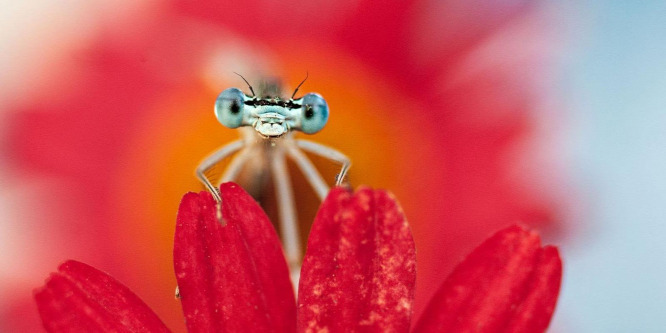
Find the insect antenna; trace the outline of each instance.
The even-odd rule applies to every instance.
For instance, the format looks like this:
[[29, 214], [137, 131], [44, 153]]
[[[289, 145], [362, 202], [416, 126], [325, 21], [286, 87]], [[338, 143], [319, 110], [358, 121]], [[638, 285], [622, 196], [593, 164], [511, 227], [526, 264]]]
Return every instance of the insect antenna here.
[[252, 93], [252, 97], [255, 97], [256, 95], [252, 87], [249, 83], [243, 76], [238, 73], [235, 72], [233, 73], [241, 77], [245, 82], [248, 86], [250, 90]]
[[292, 101], [293, 100], [297, 92], [303, 83], [307, 80], [308, 76], [308, 72], [306, 70], [306, 76], [302, 82], [297, 86], [294, 92], [291, 97]]

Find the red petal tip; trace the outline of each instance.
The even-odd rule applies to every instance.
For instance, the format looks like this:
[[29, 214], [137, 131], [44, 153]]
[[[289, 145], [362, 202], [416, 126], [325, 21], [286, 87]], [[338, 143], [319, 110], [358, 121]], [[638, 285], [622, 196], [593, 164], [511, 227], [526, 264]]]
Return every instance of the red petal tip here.
[[415, 332], [434, 332], [438, 331], [457, 332], [541, 332], [546, 329], [552, 316], [559, 291], [561, 276], [561, 262], [557, 249], [551, 246], [541, 247], [539, 234], [519, 226], [512, 226], [500, 231], [488, 239], [468, 255], [454, 270], [430, 302], [416, 326]]
[[222, 212], [225, 223], [223, 227], [216, 218], [217, 203], [208, 192], [186, 194], [182, 199], [178, 214], [174, 248], [174, 264], [184, 313], [189, 331], [295, 331], [295, 306], [294, 295], [285, 261], [277, 235], [265, 214], [255, 201], [236, 184], [226, 183], [221, 185]]
[[50, 332], [92, 331], [135, 331], [168, 332], [166, 327], [150, 308], [126, 287], [108, 275], [90, 266], [77, 261], [69, 260], [59, 266], [58, 272], [52, 273], [42, 288], [36, 289], [34, 295], [44, 327]]
[[299, 329], [303, 331], [352, 331], [356, 330], [385, 331], [407, 331], [410, 324], [415, 278], [415, 248], [410, 229], [395, 199], [385, 191], [361, 187], [354, 193], [342, 188], [333, 189], [322, 204], [311, 230], [301, 275], [299, 290]]

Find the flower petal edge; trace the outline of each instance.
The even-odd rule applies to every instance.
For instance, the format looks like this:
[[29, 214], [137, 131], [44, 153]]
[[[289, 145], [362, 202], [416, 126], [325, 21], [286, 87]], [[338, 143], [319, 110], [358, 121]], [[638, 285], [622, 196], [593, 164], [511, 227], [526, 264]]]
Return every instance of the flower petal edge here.
[[66, 332], [79, 331], [83, 332], [104, 331], [136, 331], [169, 332], [168, 328], [146, 304], [128, 288], [107, 274], [81, 262], [69, 260], [59, 266], [58, 272], [52, 273], [46, 282], [45, 286], [35, 290], [34, 295], [42, 322], [48, 332]]
[[224, 226], [216, 219], [216, 202], [209, 192], [187, 193], [182, 199], [178, 213], [174, 249], [174, 265], [188, 332], [230, 331], [291, 332], [296, 330], [296, 315], [294, 295], [287, 268], [278, 237], [263, 210], [239, 185], [225, 182], [220, 188]]
[[454, 270], [435, 294], [417, 323], [413, 332], [543, 332], [547, 327], [554, 311], [560, 287], [562, 270], [561, 260], [557, 249], [551, 246], [541, 247], [538, 234], [518, 226], [511, 226], [496, 233], [471, 252]]

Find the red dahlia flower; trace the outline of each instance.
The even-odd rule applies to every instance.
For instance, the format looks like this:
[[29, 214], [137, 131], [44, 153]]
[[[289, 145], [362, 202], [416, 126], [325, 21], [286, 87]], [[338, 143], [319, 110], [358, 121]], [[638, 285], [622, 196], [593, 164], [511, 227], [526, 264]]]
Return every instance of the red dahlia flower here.
[[[463, 260], [435, 294], [419, 320], [411, 325], [415, 279], [415, 248], [410, 230], [399, 206], [392, 196], [384, 191], [361, 188], [355, 194], [341, 188], [333, 189], [322, 205], [313, 225], [301, 274], [298, 297], [296, 302], [278, 238], [267, 217], [251, 197], [235, 184], [222, 184], [223, 212], [227, 225], [220, 225], [215, 216], [215, 202], [208, 192], [185, 194], [178, 215], [174, 251], [174, 263], [187, 327], [190, 332], [237, 331], [260, 332], [337, 332], [358, 331], [381, 332], [421, 332], [540, 332], [545, 330], [553, 313], [561, 278], [561, 263], [555, 247], [541, 247], [538, 235], [516, 226], [505, 229], [488, 239]], [[68, 260], [35, 295], [44, 326], [50, 331], [141, 331], [162, 332], [169, 331], [153, 311], [126, 287], [107, 275], [83, 263]]]

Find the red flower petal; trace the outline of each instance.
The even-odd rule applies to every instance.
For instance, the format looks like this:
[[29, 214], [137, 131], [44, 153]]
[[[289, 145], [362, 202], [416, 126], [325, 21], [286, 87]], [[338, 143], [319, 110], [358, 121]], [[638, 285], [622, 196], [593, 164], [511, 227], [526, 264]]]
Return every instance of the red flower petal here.
[[416, 326], [416, 332], [542, 332], [547, 328], [554, 310], [560, 286], [562, 269], [559, 254], [555, 247], [540, 247], [540, 237], [534, 232], [527, 231], [517, 226], [512, 226], [497, 233], [478, 247], [462, 262], [458, 265], [433, 298]]
[[361, 188], [354, 195], [341, 187], [332, 190], [322, 205], [312, 227], [302, 269], [299, 290], [299, 331], [315, 332], [320, 331], [340, 332], [350, 331], [405, 332], [409, 329], [415, 282], [415, 247], [409, 227], [396, 201], [386, 191], [374, 191], [368, 188]]
[[226, 225], [222, 226], [215, 217], [216, 204], [209, 192], [187, 193], [182, 199], [178, 214], [174, 248], [174, 264], [188, 330], [194, 332], [230, 331], [235, 332], [295, 332], [295, 318], [296, 314], [293, 288], [290, 281], [287, 267], [277, 235], [262, 209], [247, 193], [236, 184], [226, 183], [221, 186], [222, 208]]
[[170, 332], [151, 309], [129, 289], [110, 276], [88, 265], [71, 260], [64, 263], [59, 267], [58, 272], [52, 274], [44, 287], [35, 291], [35, 297], [40, 315], [45, 328], [50, 332], [147, 332]]

